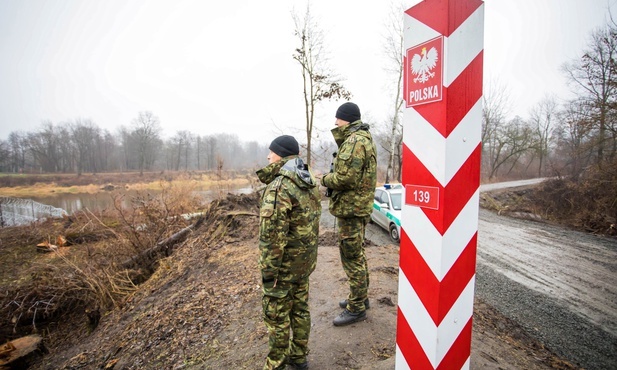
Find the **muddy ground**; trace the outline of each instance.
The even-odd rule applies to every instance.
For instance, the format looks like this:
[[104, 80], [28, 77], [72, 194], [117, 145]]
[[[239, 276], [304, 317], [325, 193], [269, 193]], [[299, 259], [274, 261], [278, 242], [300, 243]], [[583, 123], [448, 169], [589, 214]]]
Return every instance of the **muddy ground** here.
[[[226, 214], [236, 214], [222, 238], [212, 241], [213, 225], [205, 224], [197, 230], [168, 257], [161, 260], [154, 274], [114, 310], [103, 312], [97, 327], [93, 328], [85, 312], [59, 315], [42, 333], [49, 353], [34, 363], [31, 369], [261, 369], [267, 349], [267, 334], [261, 319], [259, 275], [257, 267], [257, 200], [248, 196], [229, 196], [224, 205]], [[388, 241], [386, 232], [371, 226], [367, 234], [368, 240], [366, 249], [371, 277], [369, 296], [371, 304], [367, 320], [344, 327], [334, 327], [330, 322], [339, 312], [338, 301], [347, 295], [347, 281], [340, 264], [333, 221], [325, 213], [322, 222], [317, 270], [311, 275], [311, 290], [310, 305], [313, 319], [309, 361], [312, 369], [393, 369], [394, 365], [397, 299], [398, 246]], [[558, 357], [527, 333], [524, 328], [502, 315], [492, 306], [477, 298], [474, 308], [471, 369], [573, 369], [577, 367]]]

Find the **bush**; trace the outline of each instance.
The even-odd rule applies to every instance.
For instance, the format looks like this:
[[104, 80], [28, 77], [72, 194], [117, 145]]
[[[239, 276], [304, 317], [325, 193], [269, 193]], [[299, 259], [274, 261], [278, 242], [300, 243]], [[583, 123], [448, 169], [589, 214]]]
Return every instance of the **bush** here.
[[559, 178], [546, 181], [533, 192], [530, 199], [534, 211], [544, 217], [588, 232], [611, 235], [617, 235], [616, 225], [617, 221], [617, 160], [605, 164], [601, 167], [590, 168], [577, 179], [571, 179]]

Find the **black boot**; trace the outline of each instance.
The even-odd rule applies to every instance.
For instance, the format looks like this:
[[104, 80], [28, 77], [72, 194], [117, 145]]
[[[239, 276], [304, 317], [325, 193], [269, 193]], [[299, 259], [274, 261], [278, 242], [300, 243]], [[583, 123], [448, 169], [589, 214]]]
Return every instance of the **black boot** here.
[[[347, 308], [348, 300], [346, 299], [339, 302], [339, 306], [344, 309], [346, 309]], [[369, 309], [370, 307], [369, 303], [369, 299], [367, 298], [364, 302], [365, 309]]]
[[336, 326], [343, 326], [351, 324], [355, 322], [360, 321], [366, 319], [366, 311], [362, 311], [357, 313], [351, 312], [345, 309], [341, 314], [334, 319], [333, 324]]
[[289, 365], [292, 369], [299, 370], [309, 370], [308, 361], [305, 362], [301, 363], [290, 363]]

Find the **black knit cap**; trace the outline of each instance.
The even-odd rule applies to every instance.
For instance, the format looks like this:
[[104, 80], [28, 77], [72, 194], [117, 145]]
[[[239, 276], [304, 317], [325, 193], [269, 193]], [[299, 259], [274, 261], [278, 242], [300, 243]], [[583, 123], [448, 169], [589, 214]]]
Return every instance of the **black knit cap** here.
[[361, 115], [359, 107], [354, 103], [350, 102], [346, 102], [340, 106], [337, 110], [335, 117], [342, 120], [349, 122], [353, 122], [361, 119]]
[[269, 148], [271, 151], [283, 158], [288, 156], [295, 155], [299, 155], [299, 144], [293, 136], [287, 135], [283, 135], [274, 139], [270, 145]]

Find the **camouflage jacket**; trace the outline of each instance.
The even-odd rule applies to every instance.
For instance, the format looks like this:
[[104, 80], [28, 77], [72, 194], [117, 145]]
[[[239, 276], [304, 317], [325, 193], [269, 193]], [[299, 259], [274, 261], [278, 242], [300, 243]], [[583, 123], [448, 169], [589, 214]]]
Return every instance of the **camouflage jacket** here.
[[343, 218], [354, 217], [363, 217], [371, 215], [376, 181], [376, 167], [377, 159], [376, 148], [369, 130], [369, 125], [358, 120], [342, 127], [337, 127], [331, 131], [338, 146], [339, 150], [334, 162], [334, 172], [326, 174], [321, 181], [322, 185], [333, 190], [330, 200], [329, 209], [332, 215]]
[[285, 296], [287, 283], [306, 278], [314, 271], [316, 265], [319, 227], [321, 212], [320, 194], [315, 180], [302, 160], [297, 156], [288, 156], [257, 171], [260, 181], [267, 184], [261, 199], [259, 241], [260, 256], [259, 261], [264, 289], [271, 294], [275, 290]]

